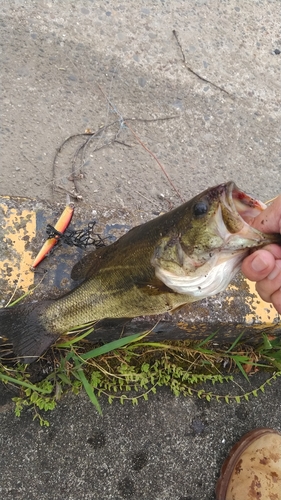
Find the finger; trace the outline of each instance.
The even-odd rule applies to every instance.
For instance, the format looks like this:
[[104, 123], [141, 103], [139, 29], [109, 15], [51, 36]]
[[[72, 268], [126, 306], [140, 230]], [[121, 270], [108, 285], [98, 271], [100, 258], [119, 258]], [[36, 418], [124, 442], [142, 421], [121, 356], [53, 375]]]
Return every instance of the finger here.
[[271, 296], [271, 300], [274, 306], [280, 315], [281, 313], [281, 289], [279, 289]]
[[[267, 302], [271, 302], [272, 298], [275, 293], [280, 291], [281, 287], [281, 260], [276, 260], [274, 268], [266, 278], [256, 283], [256, 289], [259, 294], [263, 300]], [[278, 292], [275, 297], [278, 301]]]
[[279, 195], [273, 202], [270, 206], [260, 213], [254, 220], [252, 224], [253, 227], [263, 232], [268, 233], [281, 233], [281, 195]]
[[275, 266], [275, 258], [273, 254], [269, 251], [264, 249], [262, 249], [255, 252], [244, 259], [241, 269], [243, 273], [246, 277], [252, 281], [260, 281], [267, 277], [273, 270]]
[[275, 308], [280, 315], [281, 313], [281, 290], [280, 288], [273, 293], [273, 294], [268, 297], [267, 295], [264, 295], [264, 297], [262, 297], [262, 292], [260, 295], [260, 292], [258, 290], [259, 286], [257, 285], [256, 284], [256, 288], [261, 297], [266, 302], [272, 303]]
[[266, 250], [270, 252], [275, 258], [276, 259], [281, 259], [281, 245], [277, 244], [272, 244], [268, 245], [267, 244], [264, 248], [263, 246], [263, 250]]

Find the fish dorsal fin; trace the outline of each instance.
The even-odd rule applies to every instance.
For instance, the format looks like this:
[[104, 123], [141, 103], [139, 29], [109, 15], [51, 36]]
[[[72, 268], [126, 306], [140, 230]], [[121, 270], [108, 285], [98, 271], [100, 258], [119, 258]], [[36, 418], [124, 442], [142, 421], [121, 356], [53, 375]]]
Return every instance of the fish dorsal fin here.
[[79, 261], [73, 266], [71, 273], [71, 278], [76, 281], [84, 279], [87, 277], [89, 272], [93, 275], [98, 272], [102, 264], [104, 264], [104, 260], [108, 253], [108, 249], [111, 245], [108, 247], [103, 247], [87, 254]]
[[126, 256], [131, 254], [133, 246], [134, 246], [133, 235], [138, 234], [142, 226], [136, 226], [120, 238], [113, 243], [107, 246], [98, 249], [85, 255], [81, 260], [76, 263], [72, 269], [71, 276], [72, 280], [80, 280], [94, 276], [101, 268], [105, 268], [109, 263], [111, 267], [120, 265], [120, 259], [123, 260]]

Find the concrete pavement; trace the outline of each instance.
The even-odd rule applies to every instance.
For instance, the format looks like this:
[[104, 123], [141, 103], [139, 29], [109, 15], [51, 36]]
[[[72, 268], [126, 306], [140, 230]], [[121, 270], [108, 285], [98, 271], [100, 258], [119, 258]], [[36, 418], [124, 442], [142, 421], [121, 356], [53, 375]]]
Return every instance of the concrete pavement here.
[[[99, 215], [102, 211], [119, 210], [157, 213], [180, 199], [153, 159], [124, 124], [125, 117], [155, 121], [132, 121], [132, 128], [141, 140], [159, 159], [185, 200], [207, 187], [232, 178], [238, 185], [266, 201], [280, 192], [280, 12], [278, 0], [259, 2], [231, 0], [225, 2], [193, 1], [101, 2], [63, 1], [3, 1], [1, 19], [2, 65], [1, 144], [1, 194], [42, 199], [52, 204], [65, 202], [65, 193], [60, 188], [72, 191], [71, 160], [75, 147], [66, 148], [52, 171], [54, 153], [67, 136], [117, 121], [87, 152], [78, 184], [82, 211], [84, 203]], [[65, 397], [48, 416], [50, 427], [42, 429], [27, 410], [20, 419], [15, 417], [10, 393], [4, 385], [0, 390], [0, 496], [8, 500], [56, 499], [117, 500], [213, 500], [215, 483], [222, 462], [233, 443], [252, 427], [271, 426], [281, 430], [281, 381], [280, 377], [262, 394], [238, 405], [204, 401], [196, 398], [176, 398], [163, 388], [137, 406], [109, 404], [102, 398], [103, 417], [99, 417], [85, 394]], [[249, 384], [238, 376], [231, 388], [222, 386], [221, 391], [249, 390]], [[251, 378], [251, 386], [258, 387], [266, 378], [267, 374], [257, 374]], [[176, 42], [173, 31], [177, 32], [185, 58]], [[117, 136], [121, 143], [111, 142]]]

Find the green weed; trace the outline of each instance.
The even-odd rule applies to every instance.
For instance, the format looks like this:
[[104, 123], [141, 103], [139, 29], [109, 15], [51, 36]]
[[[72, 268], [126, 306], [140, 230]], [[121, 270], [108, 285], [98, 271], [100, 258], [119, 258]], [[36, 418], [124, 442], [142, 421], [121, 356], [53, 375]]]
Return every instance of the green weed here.
[[[0, 380], [6, 384], [13, 384], [21, 388], [20, 395], [14, 398], [16, 415], [19, 416], [25, 407], [33, 408], [34, 419], [38, 419], [41, 425], [50, 425], [41, 413], [54, 409], [62, 396], [70, 391], [77, 395], [83, 388], [98, 412], [101, 413], [99, 399], [101, 395], [105, 395], [110, 403], [117, 399], [123, 404], [128, 400], [135, 406], [140, 399], [147, 400], [150, 394], [155, 393], [159, 387], [167, 386], [175, 396], [195, 396], [209, 400], [214, 399], [225, 402], [247, 400], [252, 396], [256, 397], [281, 374], [281, 339], [270, 339], [264, 334], [261, 346], [255, 347], [242, 345], [241, 334], [232, 345], [219, 348], [213, 345], [215, 334], [200, 342], [181, 341], [175, 342], [152, 342], [143, 340], [149, 332], [133, 335], [90, 349], [86, 338], [93, 329], [89, 324], [72, 332], [72, 336], [66, 336], [52, 349], [51, 356], [53, 363], [52, 371], [42, 381], [35, 383], [30, 382], [30, 369], [28, 365], [18, 364], [11, 367], [0, 364]], [[267, 381], [259, 387], [233, 395], [229, 393], [222, 395], [217, 393], [215, 389], [216, 384], [224, 384], [235, 381], [235, 375], [239, 370], [249, 382], [249, 374], [259, 370], [265, 370], [271, 373]], [[206, 389], [211, 385], [214, 389]]]

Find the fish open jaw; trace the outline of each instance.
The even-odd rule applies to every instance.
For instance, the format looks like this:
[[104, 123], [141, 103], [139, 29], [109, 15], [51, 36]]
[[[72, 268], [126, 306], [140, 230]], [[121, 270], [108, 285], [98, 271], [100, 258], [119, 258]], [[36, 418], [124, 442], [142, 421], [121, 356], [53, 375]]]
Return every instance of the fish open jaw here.
[[231, 250], [238, 251], [247, 248], [253, 247], [261, 241], [261, 232], [253, 227], [253, 221], [259, 214], [267, 208], [265, 204], [247, 194], [238, 188], [233, 181], [218, 186], [220, 198], [220, 202], [215, 217], [215, 222], [217, 229], [217, 233], [221, 238], [223, 242], [223, 246], [224, 250]]
[[155, 275], [170, 288], [175, 292], [181, 294], [187, 294], [197, 300], [214, 295], [224, 290], [240, 268], [242, 260], [247, 254], [251, 248], [259, 246], [261, 242], [266, 242], [267, 237], [251, 225], [253, 221], [261, 212], [267, 208], [265, 204], [253, 198], [242, 191], [231, 181], [216, 188], [220, 198], [220, 202], [213, 220], [213, 226], [220, 241], [217, 248], [210, 248], [210, 252], [207, 259], [203, 256], [201, 265], [195, 266], [193, 271], [189, 270], [184, 274], [176, 274], [165, 269], [158, 268]]
[[255, 199], [249, 195], [242, 191], [236, 186], [234, 182], [229, 182], [226, 186], [226, 194], [224, 202], [228, 205], [230, 210], [237, 213], [243, 220], [246, 224], [251, 224], [254, 218], [260, 214], [260, 212], [267, 208], [265, 204], [260, 201]]

